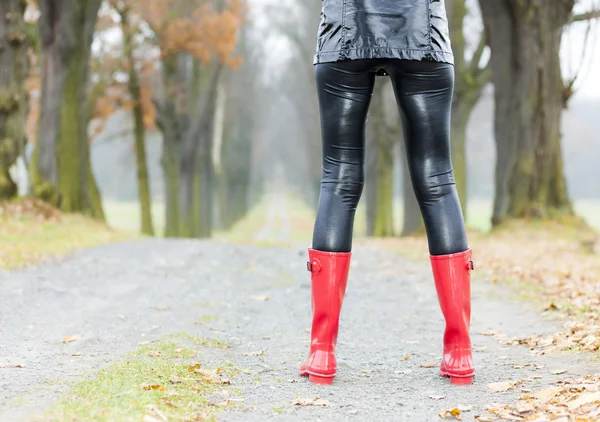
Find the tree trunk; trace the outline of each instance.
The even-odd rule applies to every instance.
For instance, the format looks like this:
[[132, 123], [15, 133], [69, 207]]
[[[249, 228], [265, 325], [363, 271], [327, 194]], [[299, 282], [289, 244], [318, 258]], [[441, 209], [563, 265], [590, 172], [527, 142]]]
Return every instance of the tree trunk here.
[[62, 2], [54, 2], [47, 0], [39, 0], [41, 14], [39, 22], [42, 56], [42, 91], [40, 123], [40, 134], [33, 163], [32, 175], [33, 191], [35, 195], [47, 200], [55, 201], [64, 212], [83, 212], [102, 219], [103, 213], [99, 199], [100, 195], [91, 172], [90, 152], [87, 128], [89, 120], [87, 104], [89, 59], [97, 15], [101, 0], [66, 0]]
[[378, 237], [394, 236], [393, 213], [393, 162], [394, 158], [393, 149], [395, 143], [391, 131], [386, 122], [384, 90], [389, 85], [379, 79], [374, 91], [369, 117], [369, 147], [376, 150], [376, 163], [374, 176], [376, 180], [374, 184], [375, 188], [373, 205], [376, 207], [367, 214], [374, 220], [368, 224], [372, 226], [372, 235]]
[[23, 150], [26, 139], [25, 131], [28, 108], [28, 96], [25, 87], [25, 83], [29, 70], [29, 62], [27, 54], [29, 43], [24, 15], [26, 2], [21, 0], [3, 0], [0, 4], [0, 199], [9, 199], [17, 195], [17, 184], [10, 178], [9, 170]]
[[148, 172], [145, 139], [145, 130], [143, 118], [143, 111], [141, 99], [141, 89], [134, 57], [134, 49], [133, 30], [129, 24], [128, 10], [125, 10], [120, 12], [124, 51], [129, 68], [128, 83], [128, 89], [133, 102], [132, 115], [133, 113], [135, 146], [137, 173], [138, 191], [141, 220], [141, 233], [154, 237], [154, 231], [151, 210], [151, 196]]
[[417, 234], [424, 233], [424, 224], [420, 208], [414, 192], [405, 152], [404, 145], [401, 149], [403, 158], [402, 163], [403, 195], [403, 206], [404, 210], [403, 217], [403, 221], [402, 236], [409, 236]]
[[548, 2], [541, 0], [529, 0], [517, 2], [513, 0], [480, 0], [482, 11], [490, 42], [496, 105], [495, 116], [495, 129], [497, 152], [496, 193], [492, 223], [496, 226], [507, 218], [550, 217], [573, 213], [567, 190], [564, 176], [560, 128], [563, 103], [562, 98], [563, 87], [559, 53], [563, 27], [569, 22], [575, 0], [563, 0]]
[[[184, 140], [179, 169], [180, 235], [186, 237], [209, 237], [212, 231], [211, 217], [212, 211], [212, 171], [212, 142], [211, 131], [218, 80], [223, 66], [216, 61], [209, 69], [209, 76], [197, 99], [197, 104], [189, 111], [191, 124]], [[201, 214], [198, 227], [198, 210]], [[192, 89], [192, 92], [200, 90], [198, 85], [198, 89]], [[194, 80], [193, 85], [199, 82]]]
[[164, 101], [157, 103], [157, 122], [163, 136], [163, 148], [161, 162], [163, 170], [165, 186], [165, 237], [177, 237], [179, 232], [179, 196], [178, 192], [179, 166], [179, 156], [178, 147], [180, 139], [180, 132], [176, 109], [176, 103], [179, 93], [177, 89], [180, 79], [178, 69], [178, 57], [174, 56], [164, 57], [162, 70], [163, 82], [166, 92]]

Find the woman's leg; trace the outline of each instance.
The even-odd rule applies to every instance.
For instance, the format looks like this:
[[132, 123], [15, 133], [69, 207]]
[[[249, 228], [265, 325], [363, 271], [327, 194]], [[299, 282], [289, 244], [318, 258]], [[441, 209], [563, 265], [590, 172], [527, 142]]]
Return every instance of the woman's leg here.
[[320, 64], [316, 66], [316, 77], [320, 108], [323, 150], [323, 171], [318, 209], [313, 238], [313, 249], [331, 252], [351, 252], [352, 236], [355, 212], [362, 193], [364, 180], [365, 140], [365, 126], [376, 74], [371, 72], [366, 61], [346, 61], [344, 62]]
[[446, 322], [444, 337], [444, 351], [440, 371], [441, 375], [450, 377], [452, 384], [471, 384], [474, 374], [474, 368], [469, 330], [471, 317], [470, 272], [473, 268], [461, 209], [456, 189], [451, 160], [450, 135], [450, 115], [454, 82], [454, 69], [452, 65], [438, 63], [398, 61], [391, 65], [390, 74], [393, 80], [397, 99], [403, 117], [407, 155], [412, 182], [423, 215], [428, 237], [431, 261], [440, 306]]
[[312, 383], [331, 384], [336, 374], [335, 348], [338, 334], [340, 312], [345, 293], [350, 263], [354, 215], [362, 192], [364, 177], [365, 125], [376, 74], [369, 72], [368, 62], [357, 61], [316, 65], [316, 75], [320, 106], [323, 144], [323, 173], [318, 211], [313, 238], [313, 248], [309, 250], [308, 268], [311, 273], [312, 312], [311, 345], [309, 355], [300, 368], [299, 375], [308, 376]]
[[462, 252], [468, 249], [467, 239], [463, 217], [455, 183], [451, 159], [450, 132], [450, 116], [454, 83], [454, 67], [448, 64], [424, 62], [398, 61], [389, 70], [393, 82], [397, 100], [402, 114], [405, 137], [406, 153], [414, 190], [421, 209], [428, 238], [430, 253], [434, 255], [444, 255]]

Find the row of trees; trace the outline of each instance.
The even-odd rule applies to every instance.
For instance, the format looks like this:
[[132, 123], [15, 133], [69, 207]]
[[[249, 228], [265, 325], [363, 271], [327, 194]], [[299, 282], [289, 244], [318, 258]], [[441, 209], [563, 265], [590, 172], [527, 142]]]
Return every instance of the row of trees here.
[[[493, 83], [495, 90], [495, 137], [497, 156], [495, 182], [496, 187], [492, 223], [497, 226], [507, 219], [529, 217], [555, 217], [573, 214], [573, 209], [568, 194], [564, 175], [560, 126], [562, 109], [566, 108], [572, 94], [576, 75], [562, 76], [560, 64], [560, 50], [563, 32], [571, 25], [599, 18], [600, 11], [593, 9], [581, 14], [573, 14], [577, 0], [479, 0], [479, 6], [470, 0], [445, 0], [455, 58], [456, 85], [452, 111], [451, 131], [453, 146], [453, 161], [459, 194], [463, 205], [467, 205], [467, 166], [466, 131], [470, 116], [487, 84]], [[385, 236], [394, 235], [393, 214], [393, 151], [401, 138], [400, 121], [387, 81], [378, 80], [370, 117], [366, 192], [368, 231], [372, 235]], [[413, 195], [409, 177], [404, 165], [404, 235], [422, 230], [421, 216]], [[293, 32], [286, 24], [288, 38], [301, 52], [309, 47], [315, 34], [302, 31], [309, 21], [300, 21]], [[320, 7], [320, 1], [305, 1], [302, 7], [305, 16], [316, 16]], [[298, 110], [302, 120], [315, 121], [312, 111]], [[309, 103], [315, 99], [298, 96], [298, 103]], [[314, 169], [315, 178], [321, 169]]]
[[[251, 148], [253, 109], [245, 101], [231, 101], [240, 85], [251, 92], [255, 84], [247, 78], [256, 64], [252, 52], [244, 42], [246, 7], [243, 0], [40, 0], [34, 3], [26, 0], [7, 0], [0, 3], [0, 200], [16, 196], [16, 186], [8, 171], [23, 152], [26, 142], [36, 143], [30, 166], [31, 194], [50, 202], [67, 212], [77, 212], [104, 219], [101, 197], [90, 164], [90, 138], [101, 131], [104, 123], [118, 110], [131, 112], [143, 233], [154, 235], [145, 140], [147, 131], [159, 129], [163, 136], [162, 168], [164, 174], [166, 211], [165, 234], [169, 236], [210, 236], [213, 226], [213, 204], [219, 202], [223, 210], [220, 223], [225, 227], [243, 215], [248, 205], [246, 190], [250, 161], [238, 159], [240, 150]], [[37, 109], [39, 130], [35, 139], [26, 139], [25, 124], [33, 109]], [[37, 77], [40, 81], [39, 101], [35, 101], [26, 82]], [[246, 72], [234, 71], [241, 66]], [[225, 117], [232, 123], [225, 126]], [[220, 161], [219, 169], [212, 164]]]

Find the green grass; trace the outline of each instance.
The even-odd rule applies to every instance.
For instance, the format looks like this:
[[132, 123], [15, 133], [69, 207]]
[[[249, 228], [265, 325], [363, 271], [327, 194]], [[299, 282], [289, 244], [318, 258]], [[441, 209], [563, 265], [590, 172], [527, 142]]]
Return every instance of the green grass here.
[[0, 216], [1, 237], [0, 246], [0, 269], [11, 269], [18, 268], [42, 261], [46, 259], [60, 257], [77, 250], [102, 244], [135, 238], [134, 234], [117, 231], [110, 228], [105, 224], [80, 215], [70, 214], [62, 214], [55, 210], [52, 211], [53, 217], [47, 218], [33, 210], [21, 212], [13, 209], [15, 204], [7, 206], [7, 211]]
[[[74, 388], [53, 406], [44, 417], [43, 421], [140, 421], [147, 415], [161, 420], [162, 415], [170, 420], [214, 420], [216, 413], [230, 403], [210, 403], [210, 395], [221, 389], [228, 389], [234, 392], [233, 388], [219, 381], [235, 377], [238, 371], [230, 366], [219, 368], [207, 368], [199, 362], [198, 350], [189, 347], [185, 344], [190, 340], [196, 344], [211, 343], [190, 335], [178, 334], [167, 338], [159, 342], [145, 346], [100, 372], [97, 376], [77, 383]], [[194, 367], [213, 372], [218, 371], [219, 375], [214, 380], [194, 372]]]
[[[264, 246], [271, 246], [279, 243], [278, 239], [274, 237], [258, 240], [254, 236], [265, 226], [269, 196], [265, 198], [250, 211], [248, 215], [234, 226], [228, 233], [217, 233], [217, 236], [236, 243], [252, 243]], [[103, 201], [108, 223], [113, 228], [129, 232], [137, 232], [139, 228], [139, 205], [135, 202], [118, 202], [110, 201]], [[315, 211], [299, 200], [294, 198], [288, 198], [288, 207], [292, 224], [291, 240], [305, 242], [310, 240], [314, 221]], [[493, 200], [481, 199], [474, 199], [469, 202], [467, 212], [467, 225], [471, 228], [483, 232], [490, 231]], [[574, 203], [576, 212], [586, 220], [591, 227], [600, 229], [600, 200], [582, 200]], [[366, 203], [362, 201], [357, 211], [355, 223], [355, 236], [360, 237], [366, 234]], [[153, 202], [152, 208], [155, 231], [159, 235], [163, 232], [164, 222], [164, 204], [160, 202]], [[400, 233], [403, 216], [402, 200], [394, 202], [395, 230]]]

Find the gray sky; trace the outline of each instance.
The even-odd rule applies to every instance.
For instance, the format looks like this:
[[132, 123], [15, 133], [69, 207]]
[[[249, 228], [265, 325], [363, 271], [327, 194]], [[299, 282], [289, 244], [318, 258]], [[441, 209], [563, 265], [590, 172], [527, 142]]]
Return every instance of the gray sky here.
[[[591, 97], [596, 98], [600, 97], [600, 79], [593, 76], [600, 74], [600, 18], [592, 23], [585, 55], [583, 55], [586, 33], [588, 29], [588, 23], [580, 23], [574, 24], [565, 32], [561, 54], [564, 78], [574, 75], [579, 69], [579, 75], [576, 87], [577, 91], [576, 96], [580, 98]], [[268, 5], [290, 4], [290, 13], [294, 13], [294, 6], [298, 0], [249, 0], [251, 7], [250, 18], [255, 23], [257, 30], [255, 35], [262, 42], [269, 53], [268, 57], [270, 70], [274, 72], [289, 55], [291, 50], [284, 37], [279, 36], [269, 23]], [[577, 13], [588, 10], [595, 6], [600, 9], [600, 0], [579, 0], [576, 9]], [[315, 16], [315, 20], [319, 20], [319, 16]]]

